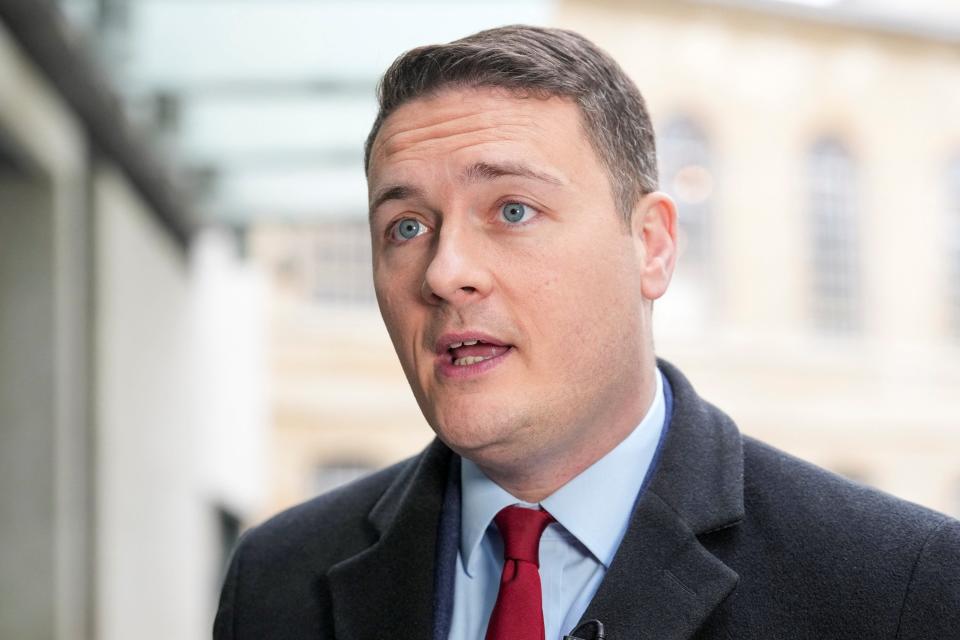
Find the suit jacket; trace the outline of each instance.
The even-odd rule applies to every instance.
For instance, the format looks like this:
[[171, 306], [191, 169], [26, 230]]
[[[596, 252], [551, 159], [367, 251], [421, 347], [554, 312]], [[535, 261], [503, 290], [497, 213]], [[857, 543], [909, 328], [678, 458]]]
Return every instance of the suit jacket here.
[[[628, 530], [602, 584], [582, 619], [600, 619], [609, 640], [764, 639], [960, 639], [960, 521], [845, 480], [741, 434], [726, 415], [700, 398], [679, 371], [661, 360], [660, 366], [673, 390], [673, 412], [652, 472], [637, 501]], [[236, 548], [224, 584], [214, 630], [216, 640], [371, 639], [383, 638], [426, 639], [443, 634], [451, 600], [449, 576], [456, 558], [458, 527], [450, 516], [456, 456], [437, 440], [420, 455], [285, 512], [246, 533]]]

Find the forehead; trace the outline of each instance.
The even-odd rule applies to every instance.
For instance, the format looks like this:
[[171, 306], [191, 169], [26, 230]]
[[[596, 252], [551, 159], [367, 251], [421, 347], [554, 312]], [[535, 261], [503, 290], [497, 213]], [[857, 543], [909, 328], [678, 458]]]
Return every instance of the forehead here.
[[406, 170], [431, 169], [462, 164], [480, 156], [508, 156], [502, 159], [515, 159], [516, 154], [523, 153], [523, 161], [556, 165], [566, 159], [582, 158], [584, 152], [594, 155], [582, 128], [579, 108], [572, 100], [560, 97], [542, 98], [517, 96], [503, 89], [489, 88], [447, 89], [437, 94], [413, 100], [396, 109], [385, 121], [372, 145], [369, 175], [371, 186], [388, 174]]

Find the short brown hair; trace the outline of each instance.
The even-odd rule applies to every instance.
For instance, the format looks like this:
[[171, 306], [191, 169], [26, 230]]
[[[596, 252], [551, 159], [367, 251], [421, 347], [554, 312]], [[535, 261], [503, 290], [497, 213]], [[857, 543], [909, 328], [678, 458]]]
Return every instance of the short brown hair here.
[[657, 168], [654, 132], [644, 101], [635, 84], [609, 55], [584, 37], [572, 31], [523, 25], [513, 25], [482, 31], [447, 44], [422, 46], [408, 51], [395, 60], [383, 75], [377, 90], [379, 111], [365, 144], [365, 170], [369, 172], [371, 147], [384, 121], [399, 106], [414, 99], [428, 96], [447, 88], [499, 87], [524, 95], [546, 98], [556, 96], [570, 98], [579, 106], [589, 140], [609, 173], [617, 205], [623, 216], [628, 219], [638, 199], [657, 188]]

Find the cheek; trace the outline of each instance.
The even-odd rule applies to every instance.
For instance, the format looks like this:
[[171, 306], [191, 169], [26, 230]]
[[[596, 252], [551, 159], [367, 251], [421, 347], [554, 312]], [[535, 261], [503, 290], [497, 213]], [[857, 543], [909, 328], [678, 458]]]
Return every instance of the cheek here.
[[375, 279], [375, 294], [380, 312], [385, 325], [392, 339], [396, 342], [396, 336], [399, 329], [397, 325], [402, 316], [399, 312], [398, 297], [395, 289], [392, 285], [381, 286], [381, 279]]
[[405, 370], [408, 366], [408, 361], [411, 356], [411, 346], [413, 341], [415, 313], [415, 306], [411, 301], [410, 296], [402, 280], [394, 278], [384, 280], [375, 276], [375, 292], [381, 315], [396, 352]]
[[[531, 276], [526, 295], [515, 294], [525, 307], [532, 343], [545, 346], [550, 350], [552, 363], [548, 366], [570, 367], [584, 370], [586, 364], [594, 360], [604, 361], [617, 346], [618, 341], [625, 339], [633, 330], [639, 311], [640, 300], [639, 285], [634, 267], [620, 244], [597, 244], [578, 245], [572, 250], [541, 255], [535, 277]], [[606, 251], [599, 250], [600, 245], [608, 247]]]
[[422, 257], [414, 252], [402, 253], [380, 258], [374, 261], [373, 270], [373, 279], [376, 296], [382, 314], [389, 330], [393, 324], [400, 321], [411, 308], [419, 303], [420, 287], [423, 281]]

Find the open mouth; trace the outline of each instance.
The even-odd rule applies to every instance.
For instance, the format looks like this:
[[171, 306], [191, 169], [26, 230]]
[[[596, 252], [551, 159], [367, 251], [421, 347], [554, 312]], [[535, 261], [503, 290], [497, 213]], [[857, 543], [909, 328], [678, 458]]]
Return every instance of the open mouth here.
[[511, 347], [507, 345], [492, 344], [478, 339], [473, 339], [451, 343], [447, 349], [450, 364], [457, 367], [468, 367], [500, 356], [507, 352]]

